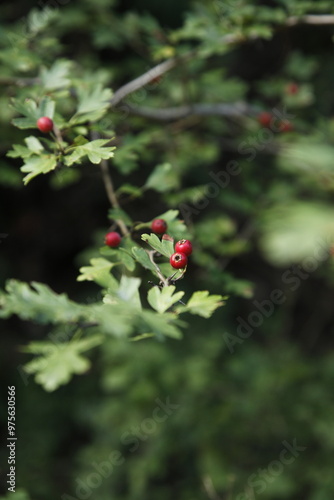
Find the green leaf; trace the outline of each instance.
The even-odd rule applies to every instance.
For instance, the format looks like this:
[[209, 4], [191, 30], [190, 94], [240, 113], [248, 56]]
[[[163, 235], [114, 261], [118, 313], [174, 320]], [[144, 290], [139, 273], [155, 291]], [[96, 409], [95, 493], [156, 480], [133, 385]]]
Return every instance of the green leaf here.
[[34, 136], [30, 136], [26, 138], [25, 137], [25, 141], [27, 145], [27, 146], [34, 154], [39, 155], [42, 150], [43, 152], [44, 148], [40, 141]]
[[131, 219], [125, 211], [120, 208], [113, 208], [108, 211], [108, 218], [112, 221], [120, 220], [123, 221], [125, 225], [130, 226], [132, 225], [132, 221]]
[[118, 195], [122, 194], [126, 194], [131, 195], [131, 199], [141, 197], [143, 194], [143, 190], [140, 188], [131, 184], [125, 183], [118, 188], [116, 194]]
[[[43, 354], [25, 365], [24, 370], [30, 374], [35, 373], [35, 378], [36, 382], [42, 385], [46, 391], [52, 392], [61, 385], [68, 383], [74, 374], [81, 374], [88, 370], [90, 366], [89, 360], [80, 354], [102, 343], [104, 337], [96, 335], [86, 339], [64, 343], [49, 343], [43, 342], [41, 353]], [[27, 351], [37, 354], [40, 352], [39, 343], [31, 343], [28, 347]]]
[[81, 176], [81, 172], [79, 170], [72, 168], [73, 169], [64, 168], [60, 168], [62, 169], [57, 169], [50, 179], [50, 184], [53, 189], [61, 189], [70, 185], [80, 180]]
[[36, 128], [36, 123], [38, 119], [38, 115], [36, 118], [15, 118], [12, 120], [12, 124], [16, 126], [17, 128], [21, 129]]
[[23, 158], [28, 158], [34, 154], [32, 150], [27, 147], [24, 146], [19, 144], [13, 144], [13, 149], [7, 152], [7, 156], [13, 158], [17, 158], [19, 157], [25, 159]]
[[30, 157], [34, 154], [39, 156], [44, 149], [44, 148], [40, 141], [34, 136], [29, 136], [24, 139], [28, 147], [17, 144], [13, 144], [13, 150], [10, 150], [7, 154], [8, 157], [17, 158], [19, 157], [24, 159]]
[[175, 206], [188, 202], [195, 203], [203, 199], [207, 195], [208, 189], [208, 184], [198, 185], [196, 187], [192, 187], [184, 189], [178, 190], [172, 193], [168, 193], [165, 195], [170, 205]]
[[139, 292], [139, 287], [142, 281], [138, 278], [129, 277], [124, 274], [121, 279], [120, 286], [117, 292], [117, 296], [123, 301], [130, 303], [135, 307], [141, 309], [141, 304]]
[[182, 339], [182, 334], [178, 326], [184, 326], [185, 324], [176, 319], [174, 314], [170, 313], [164, 313], [163, 315], [152, 311], [143, 310], [141, 316], [145, 326], [146, 331], [145, 332], [146, 335], [152, 333], [159, 338], [162, 338], [166, 336], [176, 339]]
[[121, 301], [121, 303], [119, 297], [115, 297], [114, 293], [108, 294], [105, 295], [103, 302], [105, 303], [92, 306], [95, 320], [99, 323], [99, 331], [120, 338], [126, 337], [132, 333], [133, 327], [137, 312], [137, 308], [131, 304]]
[[36, 128], [36, 123], [38, 119], [43, 116], [47, 116], [52, 119], [54, 114], [55, 102], [48, 96], [44, 96], [41, 100], [38, 107], [34, 100], [30, 99], [25, 99], [24, 101], [14, 100], [14, 98], [11, 102], [12, 106], [16, 112], [24, 116], [24, 118], [13, 118], [12, 123], [20, 129]]
[[30, 500], [30, 496], [28, 494], [24, 489], [20, 488], [15, 490], [15, 493], [10, 492], [5, 496], [0, 497], [1, 500]]
[[35, 35], [45, 30], [49, 26], [51, 22], [55, 20], [59, 15], [58, 9], [52, 8], [46, 4], [46, 7], [42, 9], [36, 8], [32, 9], [25, 20], [27, 22], [29, 33]]
[[132, 247], [132, 252], [136, 260], [145, 268], [155, 273], [156, 269], [154, 265], [151, 261], [147, 253], [143, 248], [137, 247]]
[[41, 283], [32, 282], [31, 287], [26, 283], [15, 280], [9, 280], [6, 285], [6, 293], [0, 291], [0, 317], [6, 318], [14, 314], [18, 315], [22, 320], [33, 320], [42, 323], [63, 323], [76, 322], [87, 315], [86, 310], [86, 306], [73, 302], [64, 294], [57, 294], [51, 290], [48, 286]]
[[86, 113], [98, 110], [105, 107], [109, 105], [109, 101], [112, 97], [112, 93], [111, 89], [107, 88], [103, 89], [101, 84], [96, 84], [92, 90], [90, 89], [88, 90], [84, 89], [79, 91], [79, 104], [78, 108], [77, 113]]
[[119, 248], [117, 252], [118, 257], [122, 263], [129, 271], [133, 271], [135, 268], [135, 264], [134, 260], [130, 254], [129, 255], [128, 251], [122, 248]]
[[122, 248], [111, 248], [107, 246], [103, 246], [100, 250], [100, 254], [110, 257], [115, 264], [123, 264], [129, 271], [133, 271], [135, 268], [135, 264], [134, 260], [130, 254], [129, 251], [121, 247]]
[[114, 154], [113, 152], [116, 147], [104, 147], [109, 141], [109, 139], [98, 139], [79, 146], [72, 148], [72, 147], [67, 150], [67, 154], [70, 150], [75, 149], [71, 154], [64, 157], [64, 162], [67, 166], [71, 166], [75, 163], [81, 163], [81, 161], [86, 155], [92, 163], [96, 164], [100, 163], [102, 159], [106, 160], [112, 158]]
[[12, 99], [11, 104], [15, 111], [20, 114], [24, 116], [24, 118], [16, 118], [11, 121], [16, 126], [21, 129], [32, 128], [36, 128], [36, 122], [40, 116], [38, 110], [36, 102], [31, 99], [27, 99], [23, 101], [15, 100], [17, 99]]
[[47, 173], [53, 170], [57, 167], [57, 161], [56, 157], [52, 155], [47, 155], [45, 154], [37, 157], [35, 156], [26, 160], [24, 165], [19, 169], [23, 172], [29, 172], [23, 179], [24, 184], [26, 184], [32, 179], [38, 175]]
[[79, 87], [77, 91], [78, 92], [79, 104], [76, 114], [70, 119], [70, 124], [74, 124], [83, 123], [87, 121], [96, 121], [102, 117], [105, 113], [110, 104], [110, 100], [112, 96], [112, 91], [108, 88], [103, 88], [100, 83], [91, 88], [85, 88]]
[[334, 180], [333, 163], [334, 147], [327, 144], [298, 143], [296, 144], [286, 144], [282, 149], [278, 157], [278, 166], [284, 171], [293, 172], [299, 175], [303, 181], [305, 177], [309, 178], [312, 183], [320, 183], [322, 188], [324, 183], [326, 184], [330, 184], [333, 189], [334, 185]]
[[312, 202], [295, 202], [287, 204], [279, 205], [267, 210], [262, 216], [261, 225], [262, 236], [260, 242], [262, 249], [266, 256], [273, 264], [280, 265], [289, 265], [293, 263], [302, 262], [304, 259], [311, 258], [318, 260], [319, 264], [324, 259], [319, 259], [318, 255], [328, 252], [331, 245], [334, 240], [334, 210], [332, 206], [320, 203]]
[[220, 295], [209, 295], [209, 291], [198, 291], [193, 293], [186, 306], [181, 306], [177, 308], [177, 312], [181, 313], [186, 312], [204, 317], [205, 318], [209, 318], [217, 308], [224, 305], [224, 298]]
[[52, 119], [54, 115], [55, 107], [55, 101], [53, 100], [48, 96], [44, 96], [41, 100], [39, 104], [38, 109], [39, 117], [46, 116]]
[[142, 240], [143, 240], [149, 244], [152, 248], [161, 254], [169, 258], [174, 252], [174, 246], [172, 241], [164, 239], [160, 240], [157, 235], [156, 235], [152, 233], [150, 235], [146, 234], [141, 235]]
[[148, 301], [152, 308], [156, 310], [160, 314], [165, 312], [175, 303], [179, 301], [183, 297], [184, 293], [183, 291], [178, 292], [174, 294], [176, 287], [171, 285], [172, 286], [164, 287], [161, 290], [157, 285], [151, 288], [148, 293]]
[[175, 170], [170, 163], [165, 163], [155, 167], [155, 168], [147, 180], [144, 186], [148, 189], [153, 189], [159, 192], [163, 192], [170, 191], [179, 187], [179, 178]]
[[[40, 76], [43, 85], [47, 90], [51, 90], [58, 89], [66, 87], [70, 84], [70, 79], [68, 78], [69, 72], [72, 64], [69, 60], [58, 59], [49, 69], [43, 68], [41, 69]], [[50, 116], [47, 114], [43, 116]]]
[[117, 149], [113, 163], [118, 169], [122, 174], [128, 174], [137, 168], [139, 163], [139, 160], [144, 154], [148, 144], [152, 141], [152, 137], [151, 132], [144, 132], [134, 135], [127, 133], [124, 137], [121, 144]]
[[236, 223], [230, 217], [223, 215], [215, 217], [213, 216], [205, 218], [200, 222], [196, 226], [196, 234], [195, 232], [196, 240], [205, 248], [216, 248], [221, 243], [223, 239], [229, 238], [235, 235], [237, 228]]
[[115, 289], [118, 288], [118, 282], [110, 272], [110, 271], [115, 264], [103, 258], [94, 258], [90, 260], [91, 266], [85, 266], [80, 268], [80, 274], [77, 279], [77, 281], [94, 281], [103, 287]]

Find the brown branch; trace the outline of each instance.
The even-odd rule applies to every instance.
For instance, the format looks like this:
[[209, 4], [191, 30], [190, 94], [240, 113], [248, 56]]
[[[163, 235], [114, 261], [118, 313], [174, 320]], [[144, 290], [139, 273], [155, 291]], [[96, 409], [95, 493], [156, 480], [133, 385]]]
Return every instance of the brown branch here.
[[240, 118], [246, 115], [252, 116], [257, 114], [260, 110], [259, 108], [251, 106], [243, 102], [233, 104], [221, 103], [203, 104], [199, 103], [187, 106], [187, 105], [184, 106], [156, 109], [148, 107], [137, 107], [126, 104], [126, 108], [130, 114], [159, 121], [165, 121], [176, 120], [191, 116], [222, 116], [230, 118]]
[[[160, 76], [182, 63], [197, 56], [197, 51], [193, 50], [181, 56], [171, 58], [155, 66], [143, 74], [119, 88], [114, 94], [110, 102], [110, 106], [114, 107], [128, 95], [148, 84], [152, 79]], [[288, 17], [282, 25], [289, 27], [299, 24], [322, 25], [327, 25], [334, 24], [334, 15], [328, 14], [323, 15], [310, 15], [294, 16]], [[40, 78], [20, 78], [2, 77], [0, 80], [0, 85], [7, 85], [30, 86], [41, 82]], [[247, 42], [249, 40], [241, 35], [229, 34], [224, 36], [220, 39], [220, 43], [228, 45]], [[251, 40], [261, 38], [260, 34], [250, 37]]]
[[[148, 84], [153, 78], [161, 76], [175, 67], [199, 55], [195, 49], [182, 56], [171, 58], [157, 65], [138, 77], [119, 88], [110, 101], [110, 106], [114, 107], [122, 101], [125, 97]], [[334, 24], [334, 15], [305, 15], [303, 16], [291, 16], [282, 24], [289, 27], [299, 24], [324, 25]], [[229, 34], [221, 37], [220, 42], [221, 44], [232, 45], [238, 43], [246, 43], [249, 39], [239, 34]], [[260, 34], [250, 37], [251, 40], [261, 38]]]
[[290, 27], [290, 26], [294, 26], [298, 24], [324, 25], [334, 24], [334, 15], [305, 15], [300, 17], [296, 16], [289, 17], [286, 21], [285, 24]]
[[11, 85], [15, 85], [21, 87], [32, 86], [38, 84], [42, 83], [41, 82], [40, 78], [21, 78], [5, 77], [1, 77], [0, 80], [0, 85], [6, 85], [10, 86]]
[[110, 102], [110, 106], [114, 107], [128, 95], [138, 90], [149, 83], [153, 78], [161, 76], [168, 71], [175, 67], [179, 62], [192, 57], [193, 53], [192, 51], [182, 58], [172, 58], [165, 61], [152, 68], [143, 74], [119, 88], [114, 94]]
[[[113, 208], [120, 208], [120, 207], [114, 188], [111, 176], [109, 170], [107, 161], [102, 159], [100, 163], [100, 167], [105, 188], [108, 198]], [[120, 219], [115, 219], [115, 221], [119, 227], [121, 231], [124, 236], [128, 235], [129, 233], [128, 229], [124, 222]]]
[[[106, 193], [112, 207], [115, 208], [121, 208], [117, 197], [115, 191], [111, 175], [110, 175], [108, 162], [106, 160], [102, 159], [100, 163], [100, 167], [103, 181], [105, 187]], [[115, 221], [119, 227], [121, 231], [124, 236], [128, 235], [129, 233], [128, 229], [124, 222], [120, 219], [115, 219]], [[92, 130], [91, 134], [91, 138], [94, 140], [101, 138], [98, 133]]]
[[222, 500], [217, 493], [214, 486], [211, 478], [209, 475], [205, 475], [202, 479], [202, 484], [203, 482], [204, 489], [210, 500]]
[[[120, 103], [125, 97], [148, 84], [152, 79], [161, 76], [175, 67], [197, 56], [198, 54], [197, 50], [193, 50], [181, 56], [171, 58], [155, 66], [143, 74], [119, 88], [114, 94], [110, 102], [110, 106], [113, 107]], [[243, 40], [239, 35], [230, 34], [222, 36], [221, 43], [232, 44]]]

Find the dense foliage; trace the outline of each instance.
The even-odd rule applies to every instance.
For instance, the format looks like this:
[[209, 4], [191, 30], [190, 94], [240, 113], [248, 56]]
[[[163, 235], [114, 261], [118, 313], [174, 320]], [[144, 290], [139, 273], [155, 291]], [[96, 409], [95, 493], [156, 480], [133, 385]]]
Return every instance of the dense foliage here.
[[[17, 386], [17, 477], [16, 494], [3, 489], [3, 499], [162, 499], [282, 499], [330, 500], [334, 490], [332, 473], [333, 435], [333, 323], [334, 173], [333, 70], [331, 64], [334, 29], [334, 8], [329, 1], [250, 1], [168, 2], [168, 8], [153, 2], [118, 2], [112, 0], [52, 1], [30, 6], [21, 1], [4, 4], [0, 34], [2, 155], [1, 160], [0, 278], [1, 358], [4, 386]], [[194, 248], [187, 266], [175, 271], [169, 262], [177, 240], [190, 239]], [[121, 234], [121, 244], [103, 244], [109, 230]], [[154, 234], [154, 219], [167, 222], [166, 234]], [[36, 121], [47, 116], [45, 131]], [[4, 406], [2, 417], [6, 435], [7, 423]], [[7, 462], [7, 449], [0, 451]]]

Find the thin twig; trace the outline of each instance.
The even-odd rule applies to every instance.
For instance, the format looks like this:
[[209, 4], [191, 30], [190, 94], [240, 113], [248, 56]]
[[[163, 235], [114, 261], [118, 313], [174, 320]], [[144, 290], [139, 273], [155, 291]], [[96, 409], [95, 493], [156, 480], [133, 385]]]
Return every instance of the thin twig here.
[[209, 475], [205, 475], [202, 479], [203, 484], [205, 491], [207, 494], [210, 500], [221, 500], [215, 489], [211, 478]]
[[288, 18], [285, 23], [288, 26], [294, 26], [298, 24], [324, 25], [334, 24], [334, 15], [305, 15], [300, 17], [296, 16], [293, 16]]
[[[100, 167], [103, 181], [105, 187], [106, 193], [112, 207], [115, 208], [121, 208], [117, 198], [109, 168], [108, 162], [106, 160], [102, 159], [100, 163]], [[123, 235], [127, 236], [129, 233], [128, 229], [125, 223], [120, 219], [114, 219], [120, 229]], [[94, 140], [101, 138], [98, 133], [92, 130], [91, 134], [91, 138]]]
[[188, 106], [184, 106], [165, 108], [160, 108], [156, 109], [148, 107], [136, 107], [126, 104], [127, 111], [131, 114], [159, 121], [168, 121], [181, 119], [190, 116], [222, 116], [230, 118], [240, 118], [246, 115], [252, 116], [258, 114], [260, 110], [259, 108], [251, 106], [243, 102], [239, 102], [234, 104], [221, 103], [205, 104], [198, 103]]
[[54, 138], [58, 146], [60, 153], [64, 154], [64, 150], [62, 145], [63, 139], [60, 131], [56, 125], [54, 125], [53, 129], [53, 133], [50, 134], [54, 137]]
[[[157, 65], [138, 77], [119, 88], [114, 94], [110, 102], [110, 106], [114, 107], [122, 101], [125, 97], [148, 84], [153, 78], [161, 76], [175, 67], [183, 63], [187, 60], [196, 57], [198, 54], [195, 49], [181, 56], [171, 58]], [[292, 16], [287, 18], [281, 26], [292, 27], [299, 24], [320, 25], [329, 25], [334, 24], [334, 15], [328, 14], [323, 15], [312, 15]], [[41, 82], [40, 78], [20, 78], [2, 77], [0, 80], [0, 85], [7, 85], [30, 86]], [[262, 37], [259, 35], [252, 36], [247, 38], [238, 34], [229, 34], [224, 36], [219, 40], [221, 44], [231, 45], [238, 43], [244, 43], [249, 40], [253, 40]]]
[[[125, 97], [148, 84], [152, 79], [152, 78], [161, 76], [175, 67], [199, 55], [197, 50], [192, 50], [182, 56], [171, 58], [157, 65], [138, 77], [119, 88], [114, 94], [110, 102], [110, 106], [114, 107], [120, 103]], [[305, 15], [300, 17], [294, 16], [288, 17], [282, 26], [290, 27], [299, 24], [324, 25], [334, 24], [334, 15]], [[238, 43], [244, 43], [250, 40], [261, 38], [261, 35], [255, 35], [247, 38], [238, 34], [230, 34], [222, 36], [219, 41], [221, 44], [232, 45]]]
[[[105, 188], [108, 198], [113, 208], [120, 208], [120, 207], [114, 188], [111, 176], [109, 170], [107, 161], [102, 159], [100, 163], [100, 167]], [[121, 231], [124, 236], [128, 235], [129, 233], [128, 229], [123, 220], [119, 219], [115, 219], [115, 221], [119, 227]]]
[[114, 107], [128, 95], [132, 93], [146, 85], [154, 78], [158, 77], [162, 75], [171, 69], [178, 65], [180, 60], [185, 61], [183, 60], [187, 59], [193, 56], [193, 52], [189, 52], [186, 57], [180, 58], [172, 58], [165, 61], [152, 68], [143, 74], [119, 88], [114, 94], [110, 102], [110, 106]]
[[41, 82], [40, 78], [23, 78], [5, 77], [1, 77], [0, 80], [0, 85], [13, 85], [21, 87], [30, 86], [37, 85], [35, 84], [40, 84]]
[[154, 260], [154, 258], [155, 250], [151, 250], [147, 251], [149, 258], [151, 262], [154, 266], [156, 270], [157, 274], [160, 279], [160, 280], [164, 287], [169, 285], [168, 279], [165, 278], [161, 272], [159, 267]]

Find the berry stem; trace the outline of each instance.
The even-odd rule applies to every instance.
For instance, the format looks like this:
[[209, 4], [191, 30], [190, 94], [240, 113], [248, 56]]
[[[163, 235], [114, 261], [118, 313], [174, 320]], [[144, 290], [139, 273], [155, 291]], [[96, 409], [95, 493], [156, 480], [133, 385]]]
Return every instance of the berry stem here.
[[161, 283], [164, 287], [169, 285], [168, 279], [165, 278], [161, 272], [160, 268], [159, 267], [154, 260], [154, 254], [157, 252], [154, 250], [150, 250], [152, 251], [147, 251], [150, 261], [151, 261], [155, 268], [158, 276], [160, 279]]
[[[120, 208], [120, 204], [116, 195], [112, 178], [108, 167], [108, 163], [106, 160], [102, 159], [100, 163], [100, 167], [103, 181], [105, 187], [106, 193], [112, 207], [115, 208]], [[129, 232], [127, 227], [123, 221], [119, 219], [114, 220], [117, 224], [123, 236], [128, 236]], [[91, 134], [93, 140], [101, 138], [99, 134], [93, 131]]]
[[58, 148], [61, 154], [63, 154], [65, 153], [63, 147], [62, 148], [62, 143], [63, 139], [60, 131], [57, 126], [54, 125], [53, 130], [53, 132], [51, 132], [51, 135], [54, 139], [58, 146]]

